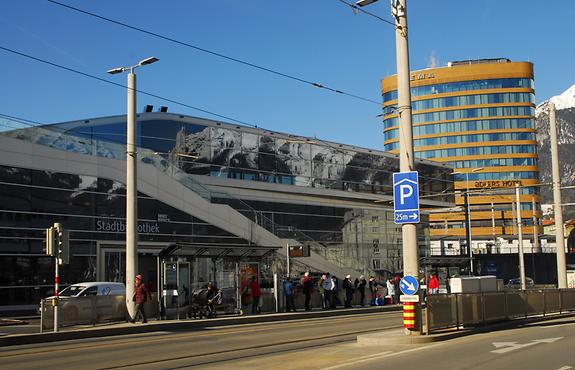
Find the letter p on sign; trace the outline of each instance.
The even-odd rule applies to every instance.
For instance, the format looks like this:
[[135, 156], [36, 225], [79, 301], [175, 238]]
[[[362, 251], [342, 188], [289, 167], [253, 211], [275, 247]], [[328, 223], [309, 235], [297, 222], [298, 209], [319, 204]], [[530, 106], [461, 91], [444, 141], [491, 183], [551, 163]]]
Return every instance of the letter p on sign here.
[[413, 186], [408, 184], [402, 184], [399, 186], [400, 196], [400, 202], [402, 205], [405, 204], [405, 200], [406, 198], [410, 198], [413, 194]]

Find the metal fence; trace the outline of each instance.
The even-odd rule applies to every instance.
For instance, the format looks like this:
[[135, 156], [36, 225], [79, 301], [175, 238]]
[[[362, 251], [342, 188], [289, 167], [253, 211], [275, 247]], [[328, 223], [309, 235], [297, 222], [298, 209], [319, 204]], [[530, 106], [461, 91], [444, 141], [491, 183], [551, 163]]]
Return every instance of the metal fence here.
[[508, 320], [553, 314], [559, 314], [575, 310], [575, 289], [537, 289], [536, 290], [470, 293], [446, 294], [428, 295], [426, 299], [426, 307], [422, 309], [423, 313], [423, 332], [427, 334], [441, 329], [470, 327]]
[[[127, 313], [125, 299], [125, 295], [108, 295], [104, 296], [91, 296], [63, 298], [59, 299], [59, 326], [63, 327], [84, 324], [90, 324], [94, 325], [101, 322], [112, 321], [125, 321], [127, 317]], [[41, 316], [41, 332], [54, 329], [54, 299], [43, 299], [40, 306]]]

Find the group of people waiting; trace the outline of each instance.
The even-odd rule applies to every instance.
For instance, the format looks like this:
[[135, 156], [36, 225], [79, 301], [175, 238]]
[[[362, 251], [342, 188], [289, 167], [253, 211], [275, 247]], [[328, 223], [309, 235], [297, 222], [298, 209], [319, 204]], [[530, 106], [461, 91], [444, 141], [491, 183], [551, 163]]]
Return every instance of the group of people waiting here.
[[399, 280], [395, 281], [390, 278], [384, 285], [379, 283], [372, 275], [368, 280], [362, 275], [352, 281], [351, 275], [346, 275], [341, 284], [338, 277], [327, 272], [323, 274], [320, 279], [315, 283], [308, 272], [306, 272], [299, 282], [295, 282], [288, 276], [283, 283], [283, 289], [285, 300], [285, 312], [296, 311], [294, 299], [297, 291], [302, 292], [305, 298], [304, 303], [304, 308], [307, 312], [311, 310], [311, 299], [312, 295], [315, 291], [319, 292], [321, 299], [321, 307], [325, 310], [332, 309], [342, 305], [340, 298], [340, 289], [343, 289], [343, 306], [350, 309], [355, 295], [361, 307], [365, 306], [366, 301], [366, 289], [369, 289], [370, 305], [396, 304], [399, 300], [398, 294], [399, 290], [397, 286]]

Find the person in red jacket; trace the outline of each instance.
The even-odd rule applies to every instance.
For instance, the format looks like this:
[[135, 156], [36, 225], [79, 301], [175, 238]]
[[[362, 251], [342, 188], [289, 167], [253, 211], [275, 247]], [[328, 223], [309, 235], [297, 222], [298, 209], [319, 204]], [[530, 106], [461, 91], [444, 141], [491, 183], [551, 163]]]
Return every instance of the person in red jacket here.
[[261, 294], [260, 286], [255, 276], [252, 276], [250, 284], [250, 288], [252, 296], [252, 314], [254, 314], [258, 313], [259, 309], [259, 301]]
[[147, 323], [147, 321], [144, 309], [144, 304], [147, 300], [149, 295], [148, 291], [146, 287], [142, 282], [142, 276], [138, 274], [135, 278], [135, 287], [134, 291], [133, 300], [136, 305], [136, 312], [134, 316], [130, 322], [134, 323], [137, 321], [139, 313], [142, 318], [142, 323]]
[[437, 277], [435, 273], [432, 273], [427, 287], [429, 294], [437, 294], [439, 289], [439, 282]]

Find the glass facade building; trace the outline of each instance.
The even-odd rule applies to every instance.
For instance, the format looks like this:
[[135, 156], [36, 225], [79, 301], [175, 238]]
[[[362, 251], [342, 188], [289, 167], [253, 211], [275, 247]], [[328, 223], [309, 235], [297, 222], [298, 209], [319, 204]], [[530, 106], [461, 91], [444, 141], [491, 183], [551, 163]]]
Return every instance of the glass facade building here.
[[[428, 159], [448, 164], [454, 168], [453, 182], [455, 191], [469, 191], [472, 237], [494, 240], [498, 237], [509, 237], [515, 233], [513, 222], [514, 213], [512, 203], [515, 199], [512, 188], [516, 185], [525, 186], [539, 184], [536, 142], [533, 64], [525, 62], [512, 62], [507, 59], [450, 62], [447, 67], [433, 68], [411, 72], [411, 85], [414, 149], [416, 158]], [[384, 150], [393, 153], [399, 153], [396, 75], [382, 79]], [[431, 235], [438, 237], [465, 237], [465, 212], [446, 213], [434, 214], [430, 219], [432, 226]], [[537, 187], [521, 187], [521, 215], [526, 226], [524, 233], [532, 233], [533, 203], [537, 217], [540, 202]], [[456, 196], [457, 205], [464, 205], [464, 196]]]
[[[138, 215], [140, 272], [148, 279], [155, 279], [157, 257], [160, 251], [175, 243], [182, 246], [177, 257], [190, 260], [196, 281], [216, 279], [221, 288], [231, 284], [235, 273], [231, 251], [244, 261], [257, 260], [264, 281], [284, 260], [274, 250], [285, 247], [280, 241], [290, 240], [309, 245], [313, 253], [338, 267], [365, 273], [401, 271], [401, 229], [393, 223], [392, 196], [392, 173], [398, 171], [398, 158], [393, 154], [326, 141], [175, 114], [150, 112], [137, 115], [138, 172]], [[3, 127], [9, 127], [0, 136], [0, 310], [19, 305], [35, 305], [53, 286], [53, 258], [44, 256], [44, 230], [57, 221], [70, 231], [71, 263], [61, 268], [62, 285], [84, 281], [124, 281], [126, 116], [115, 116], [24, 128], [20, 122], [3, 119]], [[417, 160], [416, 165], [420, 175], [420, 195], [445, 193], [452, 170], [449, 166], [426, 160]], [[217, 266], [218, 276], [212, 275], [212, 267], [202, 268], [194, 262], [206, 255]], [[451, 205], [453, 200], [446, 196], [441, 199], [421, 200], [426, 207]], [[258, 247], [272, 253], [251, 254]], [[422, 230], [420, 243], [425, 246], [427, 234]], [[311, 268], [294, 259], [293, 264], [302, 268]]]

